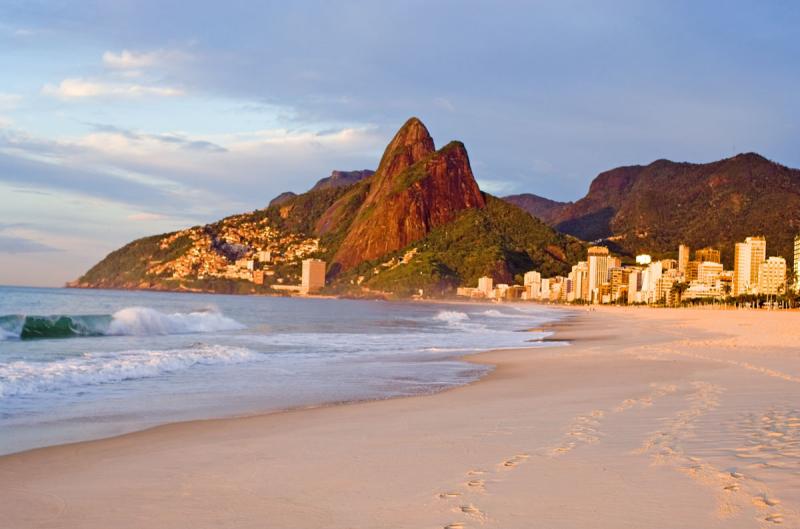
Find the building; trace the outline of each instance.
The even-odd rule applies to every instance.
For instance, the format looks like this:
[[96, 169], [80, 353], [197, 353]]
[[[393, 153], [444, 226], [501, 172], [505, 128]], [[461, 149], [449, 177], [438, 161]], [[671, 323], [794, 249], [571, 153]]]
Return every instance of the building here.
[[641, 303], [642, 301], [641, 297], [642, 279], [643, 274], [639, 268], [630, 269], [628, 281], [627, 299], [627, 303], [631, 304], [636, 303]]
[[793, 268], [794, 286], [796, 291], [800, 292], [800, 233], [794, 238], [794, 251]]
[[598, 290], [601, 285], [608, 282], [609, 258], [609, 251], [607, 247], [598, 246], [588, 247], [588, 299], [596, 303], [600, 301]]
[[652, 259], [650, 255], [646, 254], [641, 254], [636, 256], [636, 263], [643, 266], [648, 265], [651, 263]]
[[264, 283], [264, 271], [259, 269], [260, 270], [254, 270], [253, 273], [253, 283], [257, 285], [263, 285]]
[[589, 270], [587, 261], [581, 261], [572, 267], [570, 278], [572, 282], [571, 289], [572, 299], [569, 301], [578, 300], [589, 300], [588, 276]]
[[492, 296], [494, 290], [493, 283], [493, 278], [485, 276], [479, 278], [478, 283], [478, 291], [483, 292], [484, 296], [488, 298]]
[[698, 280], [699, 276], [699, 267], [702, 262], [695, 260], [689, 262], [685, 272], [684, 277], [685, 281], [689, 282]]
[[761, 262], [759, 266], [758, 279], [758, 294], [775, 295], [781, 294], [785, 291], [786, 275], [787, 268], [785, 259], [782, 257], [770, 257], [765, 261]]
[[678, 272], [685, 274], [690, 260], [690, 247], [680, 243], [678, 253]]
[[[667, 270], [674, 270], [672, 269], [678, 270], [679, 266], [679, 261], [672, 259], [662, 259], [661, 262], [662, 266], [662, 270], [666, 271]], [[688, 261], [687, 264], [688, 266]]]
[[747, 237], [743, 243], [736, 243], [734, 255], [734, 273], [733, 288], [732, 295], [737, 296], [753, 292], [757, 289], [760, 264], [766, 260], [766, 242], [764, 237]]
[[700, 249], [696, 250], [695, 255], [695, 260], [699, 262], [708, 262], [721, 263], [720, 251], [710, 247]]
[[611, 302], [616, 302], [622, 299], [622, 300], [627, 301], [627, 294], [629, 286], [630, 269], [619, 267], [615, 267], [610, 270], [609, 274], [610, 294]]
[[723, 271], [723, 265], [719, 263], [710, 261], [704, 261], [699, 264], [697, 268], [698, 271], [696, 281], [707, 286], [712, 287], [718, 286], [720, 276]]
[[317, 291], [325, 286], [326, 262], [318, 259], [304, 259], [302, 262], [302, 273], [301, 292], [308, 293]]

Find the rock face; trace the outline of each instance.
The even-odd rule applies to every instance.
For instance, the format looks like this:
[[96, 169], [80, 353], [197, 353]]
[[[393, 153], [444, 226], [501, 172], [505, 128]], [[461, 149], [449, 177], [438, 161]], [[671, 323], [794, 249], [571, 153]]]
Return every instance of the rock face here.
[[422, 122], [416, 118], [411, 118], [401, 128], [387, 147], [376, 172], [369, 182], [369, 188], [339, 249], [334, 258], [334, 269], [346, 270], [364, 261], [371, 260], [404, 247], [414, 241], [425, 237], [433, 228], [450, 222], [464, 209], [485, 207], [485, 201], [474, 179], [466, 150], [461, 142], [452, 142], [436, 152], [431, 136]]
[[376, 171], [368, 170], [344, 171], [334, 170], [329, 177], [324, 178], [320, 180], [312, 187], [310, 191], [316, 191], [333, 188], [349, 186], [373, 175]]
[[565, 207], [547, 222], [559, 230], [585, 240], [608, 239], [622, 251], [630, 254], [651, 253], [661, 256], [676, 253], [678, 244], [684, 243], [693, 248], [712, 246], [721, 250], [724, 264], [732, 266], [733, 244], [749, 235], [763, 235], [767, 237], [769, 255], [780, 255], [790, 260], [793, 252], [792, 241], [800, 229], [800, 170], [787, 168], [754, 153], [746, 153], [715, 162], [703, 164], [679, 163], [661, 159], [645, 166], [622, 167], [602, 173], [596, 177], [585, 197]]

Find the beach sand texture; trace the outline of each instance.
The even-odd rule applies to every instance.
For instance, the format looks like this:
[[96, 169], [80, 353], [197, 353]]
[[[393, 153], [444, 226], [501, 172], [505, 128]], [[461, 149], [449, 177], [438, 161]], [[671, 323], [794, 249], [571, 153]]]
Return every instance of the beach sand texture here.
[[0, 458], [0, 528], [298, 528], [578, 528], [639, 529], [800, 527], [800, 313], [776, 312], [611, 308], [596, 311], [568, 310], [568, 318], [554, 327], [555, 337], [573, 342], [567, 347], [496, 351], [473, 356], [471, 361], [496, 365], [493, 373], [475, 384], [428, 396], [334, 406], [251, 417], [173, 424], [115, 438], [40, 449]]

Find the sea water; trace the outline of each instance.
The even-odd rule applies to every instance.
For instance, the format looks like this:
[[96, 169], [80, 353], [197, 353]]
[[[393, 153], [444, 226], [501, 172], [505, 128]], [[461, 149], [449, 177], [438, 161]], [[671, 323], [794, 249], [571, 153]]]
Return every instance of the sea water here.
[[246, 414], [354, 400], [377, 399], [434, 392], [473, 381], [491, 369], [459, 360], [460, 355], [481, 350], [540, 346], [544, 333], [528, 331], [560, 316], [558, 311], [530, 304], [445, 304], [331, 299], [209, 295], [202, 294], [0, 287], [0, 453], [121, 434], [168, 422]]

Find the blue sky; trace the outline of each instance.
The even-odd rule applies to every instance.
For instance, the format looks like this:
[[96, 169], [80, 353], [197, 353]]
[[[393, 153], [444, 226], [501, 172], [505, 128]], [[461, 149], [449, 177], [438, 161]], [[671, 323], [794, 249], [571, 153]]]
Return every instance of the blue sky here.
[[565, 201], [582, 197], [591, 179], [605, 169], [660, 159], [705, 162], [752, 150], [789, 166], [800, 167], [799, 119], [800, 115], [800, 3], [719, 1], [385, 2], [176, 2], [137, 0], [92, 2], [2, 1], [0, 11], [0, 284], [58, 285], [76, 277], [110, 251], [134, 238], [215, 220], [225, 215], [260, 208], [282, 190], [302, 191], [334, 169], [374, 168], [385, 144], [405, 119], [416, 114], [427, 124], [439, 146], [454, 138], [465, 141], [481, 188], [496, 194], [531, 192]]

